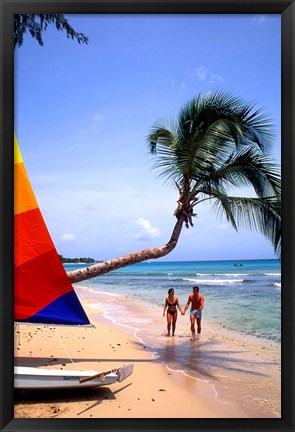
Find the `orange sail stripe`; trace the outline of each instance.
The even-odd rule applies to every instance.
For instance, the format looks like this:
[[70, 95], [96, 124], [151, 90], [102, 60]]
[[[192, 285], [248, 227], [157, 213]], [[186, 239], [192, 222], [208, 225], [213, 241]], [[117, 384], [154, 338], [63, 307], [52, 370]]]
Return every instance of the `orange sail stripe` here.
[[33, 209], [38, 208], [38, 204], [36, 200], [35, 196], [30, 184], [25, 167], [23, 163], [18, 163], [14, 165], [14, 186], [15, 190], [14, 199], [14, 214], [16, 215]]
[[14, 218], [14, 249], [15, 251], [14, 256], [15, 266], [19, 266], [26, 262], [35, 258], [36, 256], [41, 255], [55, 249], [54, 245], [46, 226], [43, 221], [42, 214], [38, 208], [16, 215]]
[[14, 225], [14, 302], [15, 320], [23, 322], [51, 324], [82, 325], [90, 323], [71, 284], [55, 248], [41, 213], [28, 177], [17, 141], [15, 136], [14, 141], [14, 177], [15, 185], [14, 194], [15, 198]]

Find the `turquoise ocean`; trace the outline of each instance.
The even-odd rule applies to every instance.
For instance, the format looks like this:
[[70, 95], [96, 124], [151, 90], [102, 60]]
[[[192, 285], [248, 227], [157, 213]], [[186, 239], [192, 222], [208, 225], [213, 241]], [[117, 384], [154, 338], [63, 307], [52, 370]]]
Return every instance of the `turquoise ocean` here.
[[[280, 396], [273, 384], [271, 378], [265, 376], [264, 367], [273, 368], [270, 377], [277, 376], [280, 365], [281, 318], [281, 260], [244, 260], [239, 262], [233, 261], [206, 261], [174, 262], [152, 261], [129, 266], [77, 284], [79, 296], [92, 310], [91, 316], [112, 325], [135, 338], [140, 347], [149, 351], [152, 357], [165, 365], [167, 369], [179, 372], [185, 381], [187, 375], [196, 381], [203, 380], [214, 388], [215, 397], [226, 403], [225, 407], [234, 405], [246, 412], [246, 416], [261, 417], [280, 417]], [[163, 315], [163, 308], [168, 289], [173, 287], [183, 309], [194, 284], [198, 286], [205, 299], [205, 306], [203, 311], [201, 340], [197, 343], [190, 342], [190, 321], [188, 312], [183, 316], [178, 313], [175, 337], [167, 337], [166, 319]], [[81, 268], [82, 264], [76, 265], [70, 264], [65, 266], [66, 271]], [[255, 358], [259, 360], [260, 372], [255, 369]]]
[[[144, 310], [150, 309], [157, 305], [163, 307], [168, 288], [174, 288], [175, 294], [179, 299], [180, 305], [184, 306], [193, 285], [198, 285], [205, 298], [205, 305], [203, 318], [229, 329], [260, 338], [264, 338], [279, 343], [281, 339], [281, 261], [275, 260], [214, 261], [181, 261], [173, 262], [149, 261], [126, 267], [78, 284], [89, 288], [95, 300], [95, 294], [104, 293], [112, 298], [113, 295], [122, 295], [122, 298], [137, 301], [144, 305]], [[132, 326], [133, 314], [121, 313], [121, 323]], [[82, 264], [64, 264], [67, 271], [77, 268], [81, 268]], [[115, 308], [108, 313], [116, 320], [120, 321]], [[135, 319], [137, 326], [141, 323], [139, 318]], [[142, 325], [146, 324], [144, 319]]]

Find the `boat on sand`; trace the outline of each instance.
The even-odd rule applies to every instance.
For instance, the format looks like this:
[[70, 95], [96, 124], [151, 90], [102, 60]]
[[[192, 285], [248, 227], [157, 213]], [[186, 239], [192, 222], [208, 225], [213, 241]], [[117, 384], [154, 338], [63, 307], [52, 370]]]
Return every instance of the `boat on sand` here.
[[[79, 326], [92, 326], [70, 282], [47, 228], [36, 199], [28, 177], [17, 141], [15, 136], [14, 141], [14, 185], [15, 189], [14, 218], [14, 320], [17, 324]], [[99, 371], [85, 370], [62, 370], [16, 365], [14, 369], [14, 383], [15, 389], [28, 390], [35, 390], [59, 388], [78, 388], [110, 385], [122, 381], [131, 375], [133, 371], [133, 364], [128, 364], [112, 369]]]

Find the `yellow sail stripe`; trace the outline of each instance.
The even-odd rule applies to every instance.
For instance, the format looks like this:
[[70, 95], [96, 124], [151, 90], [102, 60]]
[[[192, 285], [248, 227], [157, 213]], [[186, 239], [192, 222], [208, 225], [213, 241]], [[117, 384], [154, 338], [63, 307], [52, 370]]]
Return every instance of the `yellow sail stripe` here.
[[23, 163], [22, 155], [21, 154], [18, 143], [15, 133], [14, 135], [14, 164]]
[[16, 215], [38, 208], [38, 204], [37, 202], [32, 188], [25, 168], [20, 150], [17, 141], [16, 136], [14, 136], [14, 215]]

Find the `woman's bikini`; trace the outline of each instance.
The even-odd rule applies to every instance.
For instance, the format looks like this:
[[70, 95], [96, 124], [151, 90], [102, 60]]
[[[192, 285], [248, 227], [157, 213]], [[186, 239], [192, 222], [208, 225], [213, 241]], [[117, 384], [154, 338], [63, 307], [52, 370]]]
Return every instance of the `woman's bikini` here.
[[175, 315], [173, 314], [177, 313], [177, 309], [171, 311], [169, 308], [172, 307], [176, 307], [177, 303], [177, 301], [173, 303], [168, 302], [166, 298], [166, 305], [168, 306], [167, 313], [171, 314], [169, 315]]

